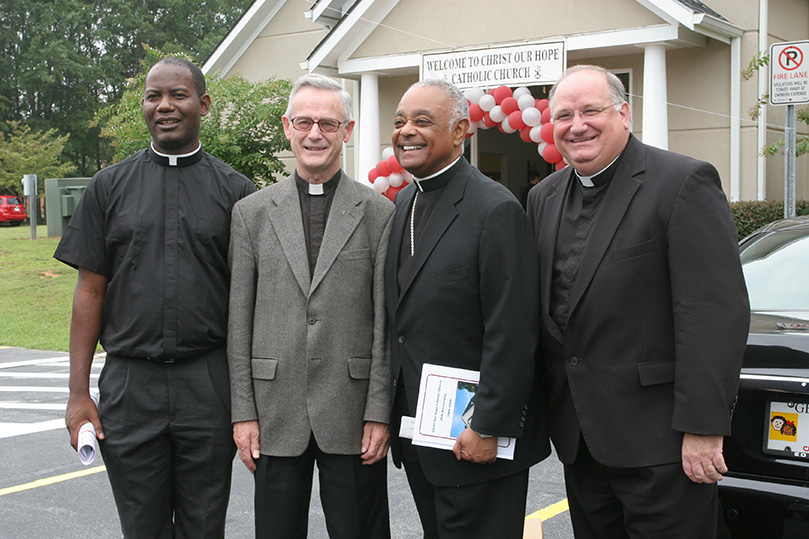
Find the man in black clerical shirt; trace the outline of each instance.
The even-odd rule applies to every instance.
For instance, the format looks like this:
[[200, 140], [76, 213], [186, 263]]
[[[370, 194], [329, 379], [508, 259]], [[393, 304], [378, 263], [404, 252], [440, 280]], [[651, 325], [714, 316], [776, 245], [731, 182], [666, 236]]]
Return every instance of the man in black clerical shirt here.
[[[439, 80], [426, 80], [415, 84], [403, 95], [394, 119], [393, 144], [399, 163], [414, 176], [414, 182], [398, 194], [386, 270], [386, 302], [391, 336], [394, 403], [391, 422], [393, 434], [392, 453], [396, 466], [404, 465], [426, 538], [475, 537], [522, 538], [529, 467], [549, 454], [541, 402], [533, 388], [537, 334], [537, 259], [529, 222], [519, 202], [508, 190], [473, 168], [463, 157], [463, 144], [469, 123], [467, 101], [455, 85]], [[480, 372], [471, 425], [459, 435], [452, 451], [412, 445], [410, 439], [398, 437], [400, 424], [411, 422], [416, 410], [422, 368], [426, 363]], [[514, 460], [496, 459], [498, 437], [517, 437]]]
[[354, 128], [350, 96], [337, 82], [319, 75], [305, 75], [293, 86], [283, 124], [296, 160], [294, 174], [239, 202], [234, 208], [231, 233], [231, 286], [228, 348], [232, 393], [233, 434], [242, 461], [255, 476], [256, 537], [291, 538], [306, 537], [314, 463], [318, 465], [321, 499], [330, 536], [373, 539], [390, 537], [386, 477], [390, 393], [389, 348], [386, 338], [384, 304], [384, 270], [393, 206], [385, 197], [351, 179], [341, 170], [340, 155]]
[[[65, 420], [75, 450], [79, 428], [90, 421], [97, 432], [125, 538], [223, 538], [235, 447], [230, 437], [230, 403], [225, 343], [229, 276], [227, 264], [230, 212], [237, 200], [256, 190], [250, 180], [202, 150], [199, 140], [200, 120], [211, 107], [200, 68], [182, 59], [170, 57], [158, 62], [147, 74], [142, 108], [152, 139], [151, 147], [97, 173], [91, 180], [54, 256], [79, 270], [70, 333], [70, 391]], [[90, 369], [98, 341], [108, 354], [99, 381], [100, 401], [97, 409], [89, 394]]]
[[540, 318], [542, 355], [547, 373], [544, 380], [549, 405], [548, 428], [559, 458], [563, 462], [572, 523], [576, 538], [671, 537], [707, 538], [717, 536], [717, 483], [727, 469], [722, 454], [723, 435], [728, 435], [749, 319], [747, 296], [739, 260], [735, 228], [716, 168], [707, 163], [642, 144], [630, 133], [631, 113], [621, 81], [613, 74], [598, 66], [579, 65], [569, 68], [549, 92], [556, 146], [571, 166], [550, 175], [528, 193], [528, 213], [534, 225], [540, 264]]

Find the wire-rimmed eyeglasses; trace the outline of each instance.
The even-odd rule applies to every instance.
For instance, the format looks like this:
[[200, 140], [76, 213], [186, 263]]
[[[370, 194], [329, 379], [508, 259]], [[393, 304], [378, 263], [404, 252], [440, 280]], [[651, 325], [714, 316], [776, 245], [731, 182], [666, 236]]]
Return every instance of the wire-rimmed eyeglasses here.
[[326, 119], [314, 120], [308, 117], [296, 117], [289, 120], [294, 128], [299, 131], [310, 131], [316, 123], [322, 133], [333, 133], [337, 131], [342, 124], [347, 122], [342, 122], [335, 119]]

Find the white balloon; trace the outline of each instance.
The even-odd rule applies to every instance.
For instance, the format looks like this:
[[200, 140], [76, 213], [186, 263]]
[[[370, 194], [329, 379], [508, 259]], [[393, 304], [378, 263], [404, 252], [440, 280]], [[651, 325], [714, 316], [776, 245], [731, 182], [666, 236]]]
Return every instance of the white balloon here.
[[497, 123], [501, 123], [505, 119], [507, 115], [502, 110], [501, 105], [497, 105], [489, 111], [490, 117], [493, 121]]
[[485, 94], [480, 99], [478, 103], [482, 110], [488, 112], [492, 110], [496, 105], [496, 101], [493, 95]]
[[391, 173], [388, 177], [390, 187], [396, 188], [402, 185], [404, 178], [401, 173]]
[[388, 178], [389, 177], [381, 176], [377, 177], [373, 184], [374, 189], [379, 193], [384, 193], [390, 186]]
[[409, 184], [412, 183], [413, 179], [412, 175], [410, 173], [405, 170], [404, 170], [400, 173], [404, 176], [404, 181]]
[[491, 129], [484, 123], [486, 122], [480, 121], [478, 125], [478, 129], [485, 130]]
[[526, 87], [522, 86], [524, 87], [519, 87], [514, 90], [512, 96], [513, 97], [519, 101], [520, 97], [524, 95], [531, 95], [531, 94], [530, 90]]
[[508, 118], [506, 117], [501, 124], [501, 126], [504, 132], [509, 133], [513, 133], [517, 130], [515, 128], [511, 127], [508, 121]]
[[548, 143], [544, 141], [543, 141], [538, 144], [538, 152], [541, 156], [543, 154], [544, 150], [548, 145]]
[[518, 98], [518, 106], [521, 111], [525, 111], [526, 109], [535, 107], [535, 100], [530, 93], [527, 95], [523, 95]]
[[479, 87], [473, 87], [475, 88], [470, 88], [465, 91], [465, 96], [469, 101], [473, 105], [479, 103], [481, 97], [485, 96], [485, 92]]
[[394, 151], [392, 147], [388, 147], [383, 150], [382, 155], [382, 160], [386, 160], [390, 157], [394, 155]]
[[537, 143], [539, 143], [543, 142], [541, 135], [541, 125], [537, 125], [532, 127], [529, 134], [531, 140]]
[[479, 122], [470, 122], [469, 128], [467, 130], [467, 134], [474, 134], [477, 130]]
[[533, 106], [528, 108], [527, 108], [522, 111], [522, 119], [525, 124], [532, 127], [540, 125], [541, 121], [541, 112]]

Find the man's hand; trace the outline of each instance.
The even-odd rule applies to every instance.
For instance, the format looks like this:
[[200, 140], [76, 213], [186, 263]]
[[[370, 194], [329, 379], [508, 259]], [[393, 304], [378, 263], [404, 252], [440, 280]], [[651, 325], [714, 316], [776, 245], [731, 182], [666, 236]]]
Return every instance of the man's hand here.
[[258, 420], [236, 422], [233, 425], [233, 437], [239, 453], [240, 458], [250, 472], [255, 474], [256, 466], [255, 462], [260, 456], [259, 433], [260, 433]]
[[482, 438], [472, 428], [466, 428], [458, 437], [453, 448], [453, 452], [458, 460], [466, 460], [477, 464], [484, 463], [494, 463], [497, 453], [497, 437]]
[[89, 392], [81, 394], [70, 392], [65, 415], [65, 423], [70, 435], [70, 443], [74, 450], [77, 450], [78, 434], [82, 425], [89, 422], [93, 424], [98, 439], [104, 439], [104, 435], [102, 426], [95, 403], [90, 396]]
[[685, 433], [683, 438], [682, 455], [683, 469], [687, 476], [695, 483], [715, 483], [722, 480], [722, 473], [726, 473], [727, 469], [723, 455], [723, 436], [705, 436]]
[[367, 421], [364, 426], [364, 432], [362, 442], [361, 455], [362, 465], [371, 465], [383, 459], [387, 454], [389, 443], [389, 425], [382, 423]]

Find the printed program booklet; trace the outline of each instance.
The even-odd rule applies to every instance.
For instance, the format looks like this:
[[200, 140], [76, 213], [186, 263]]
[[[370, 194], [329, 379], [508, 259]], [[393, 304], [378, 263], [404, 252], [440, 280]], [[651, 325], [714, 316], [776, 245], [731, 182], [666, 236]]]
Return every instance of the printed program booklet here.
[[[474, 412], [474, 400], [478, 385], [480, 375], [479, 371], [474, 371], [430, 364], [423, 364], [417, 407], [412, 436], [413, 444], [441, 449], [452, 449], [459, 434], [469, 426]], [[516, 438], [498, 437], [498, 458], [513, 460]]]

